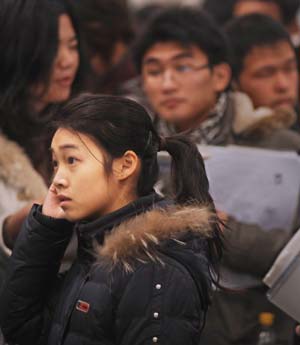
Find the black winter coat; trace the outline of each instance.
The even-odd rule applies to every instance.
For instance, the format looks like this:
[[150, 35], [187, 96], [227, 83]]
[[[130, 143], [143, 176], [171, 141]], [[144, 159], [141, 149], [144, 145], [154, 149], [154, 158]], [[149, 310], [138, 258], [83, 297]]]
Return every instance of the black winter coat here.
[[77, 259], [67, 273], [58, 277], [60, 263], [73, 230], [73, 225], [65, 220], [55, 219], [42, 215], [38, 205], [34, 206], [23, 227], [11, 258], [8, 281], [1, 297], [0, 324], [8, 343], [32, 345], [37, 344], [64, 345], [109, 345], [118, 344], [127, 345], [166, 344], [179, 345], [198, 344], [208, 302], [208, 294], [211, 284], [208, 272], [207, 247], [206, 239], [211, 233], [211, 216], [208, 208], [190, 207], [179, 208], [169, 205], [155, 194], [140, 199], [119, 210], [90, 223], [83, 223], [76, 225], [79, 243]]

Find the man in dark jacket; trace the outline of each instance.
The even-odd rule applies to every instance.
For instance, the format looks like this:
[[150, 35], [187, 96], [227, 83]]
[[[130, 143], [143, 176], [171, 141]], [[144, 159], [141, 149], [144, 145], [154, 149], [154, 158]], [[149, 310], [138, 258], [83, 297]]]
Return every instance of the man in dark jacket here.
[[[167, 10], [156, 17], [141, 38], [136, 53], [137, 66], [141, 74], [142, 86], [149, 106], [152, 110], [156, 126], [162, 135], [168, 135], [183, 132], [199, 144], [224, 145], [233, 144], [282, 150], [300, 150], [300, 136], [287, 129], [296, 118], [293, 109], [297, 96], [297, 73], [294, 54], [290, 40], [281, 26], [273, 21], [269, 23], [273, 28], [278, 41], [284, 41], [286, 52], [290, 54], [289, 65], [290, 69], [288, 91], [289, 98], [284, 100], [291, 106], [276, 107], [276, 103], [259, 104], [257, 109], [251, 96], [244, 93], [226, 91], [231, 78], [228, 49], [225, 38], [213, 21], [201, 12], [185, 8]], [[241, 344], [255, 344], [258, 327], [258, 314], [263, 311], [273, 311], [276, 315], [276, 326], [281, 344], [288, 344], [293, 332], [293, 321], [266, 300], [265, 287], [261, 284], [237, 294], [225, 292], [216, 292], [214, 302], [208, 317], [203, 343], [218, 345]], [[289, 233], [280, 228], [268, 233], [258, 225], [239, 222], [229, 215], [226, 223], [232, 231], [223, 231], [229, 249], [223, 260], [223, 265], [240, 273], [246, 273], [261, 279], [270, 267], [277, 254], [287, 241], [295, 227]], [[284, 103], [280, 94], [277, 100]], [[295, 211], [295, 223], [299, 214]]]

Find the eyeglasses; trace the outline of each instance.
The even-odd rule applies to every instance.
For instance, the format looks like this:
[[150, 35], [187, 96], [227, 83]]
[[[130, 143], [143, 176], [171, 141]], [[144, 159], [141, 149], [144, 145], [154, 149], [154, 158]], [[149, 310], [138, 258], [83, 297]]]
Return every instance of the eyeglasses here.
[[207, 64], [198, 65], [192, 62], [187, 63], [179, 62], [175, 62], [177, 63], [173, 63], [168, 66], [149, 66], [145, 67], [144, 71], [144, 75], [154, 80], [158, 80], [164, 77], [164, 76], [167, 71], [171, 72], [173, 77], [177, 79], [175, 80], [180, 80], [188, 78], [196, 72], [209, 68], [211, 68], [211, 64], [207, 63]]

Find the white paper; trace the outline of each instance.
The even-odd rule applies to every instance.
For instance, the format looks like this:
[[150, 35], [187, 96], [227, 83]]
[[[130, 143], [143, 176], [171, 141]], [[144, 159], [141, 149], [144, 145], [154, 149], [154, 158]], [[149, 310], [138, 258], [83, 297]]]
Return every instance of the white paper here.
[[211, 194], [216, 204], [216, 208], [233, 216], [238, 220], [247, 223], [252, 223], [260, 225], [263, 229], [268, 230], [275, 228], [280, 228], [290, 231], [293, 224], [299, 200], [300, 184], [300, 157], [294, 152], [287, 152], [248, 148], [235, 146], [221, 147], [205, 146], [198, 149], [209, 157], [205, 162], [207, 173], [210, 183], [210, 188]]
[[[275, 285], [275, 284], [288, 268], [291, 264], [295, 258], [300, 252], [300, 231], [298, 231], [287, 244], [278, 256], [273, 265], [268, 272], [264, 278], [264, 282], [267, 286], [271, 287]], [[299, 292], [300, 290], [300, 284], [299, 286]]]

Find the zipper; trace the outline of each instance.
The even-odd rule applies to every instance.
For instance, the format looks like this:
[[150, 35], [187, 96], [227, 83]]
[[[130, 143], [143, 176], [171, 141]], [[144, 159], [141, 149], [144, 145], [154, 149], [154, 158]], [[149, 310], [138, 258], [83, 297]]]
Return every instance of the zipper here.
[[74, 295], [73, 299], [68, 307], [64, 316], [64, 320], [58, 340], [58, 344], [63, 344], [65, 340], [67, 335], [68, 327], [72, 314], [73, 311], [76, 305], [78, 299], [83, 288], [86, 283], [90, 278], [90, 272], [86, 274], [83, 277], [79, 283], [78, 281], [79, 286]]

